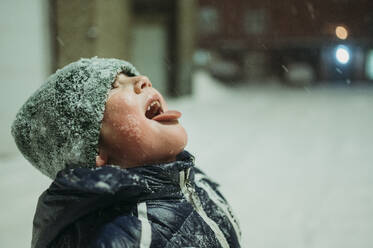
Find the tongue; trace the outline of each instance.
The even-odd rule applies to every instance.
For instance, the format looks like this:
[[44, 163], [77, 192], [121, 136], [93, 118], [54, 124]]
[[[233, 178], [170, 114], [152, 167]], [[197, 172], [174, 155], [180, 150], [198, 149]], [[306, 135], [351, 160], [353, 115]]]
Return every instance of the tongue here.
[[182, 114], [178, 111], [174, 110], [170, 110], [163, 113], [152, 118], [152, 120], [159, 121], [171, 121], [176, 120], [180, 118]]

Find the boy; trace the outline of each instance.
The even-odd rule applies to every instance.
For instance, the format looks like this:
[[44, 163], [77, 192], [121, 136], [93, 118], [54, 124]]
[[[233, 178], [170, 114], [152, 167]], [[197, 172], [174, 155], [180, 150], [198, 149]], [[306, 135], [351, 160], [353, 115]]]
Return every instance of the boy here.
[[239, 247], [240, 231], [227, 203], [217, 189], [218, 185], [206, 177], [201, 171], [194, 167], [194, 157], [184, 150], [187, 140], [186, 132], [177, 120], [182, 116], [180, 112], [168, 109], [162, 96], [155, 90], [147, 77], [141, 76], [130, 63], [115, 59], [94, 58], [82, 59], [66, 66], [48, 78], [47, 82], [27, 100], [17, 115], [12, 127], [12, 132], [18, 147], [25, 157], [40, 171], [54, 180], [50, 187], [40, 196], [34, 219], [32, 247]]

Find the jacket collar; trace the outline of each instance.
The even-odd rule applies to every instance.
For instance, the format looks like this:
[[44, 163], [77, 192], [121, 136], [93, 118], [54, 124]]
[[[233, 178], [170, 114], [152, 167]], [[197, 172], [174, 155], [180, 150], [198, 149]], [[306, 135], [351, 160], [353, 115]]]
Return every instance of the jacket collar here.
[[91, 193], [95, 195], [110, 194], [115, 194], [128, 188], [131, 188], [131, 191], [136, 188], [144, 193], [153, 193], [163, 189], [167, 189], [167, 186], [179, 186], [179, 171], [186, 170], [194, 166], [194, 158], [188, 151], [184, 151], [177, 156], [176, 161], [165, 163], [146, 165], [138, 167], [123, 169], [117, 166], [111, 165], [107, 165], [102, 167], [92, 168], [82, 168], [66, 169], [59, 172], [55, 180], [52, 184], [49, 190], [50, 191], [54, 190], [67, 189], [71, 192], [78, 191], [87, 193]]
[[[184, 151], [177, 156], [176, 161], [168, 163], [148, 165], [126, 169], [110, 165], [97, 168], [82, 168], [66, 169], [59, 172], [56, 178], [49, 188], [40, 196], [34, 219], [32, 247], [44, 247], [56, 237], [60, 231], [83, 216], [119, 203], [131, 204], [151, 199], [163, 197], [182, 197], [179, 184], [180, 171], [188, 170], [194, 166], [194, 158], [188, 151]], [[194, 174], [190, 172], [190, 176], [193, 181]]]

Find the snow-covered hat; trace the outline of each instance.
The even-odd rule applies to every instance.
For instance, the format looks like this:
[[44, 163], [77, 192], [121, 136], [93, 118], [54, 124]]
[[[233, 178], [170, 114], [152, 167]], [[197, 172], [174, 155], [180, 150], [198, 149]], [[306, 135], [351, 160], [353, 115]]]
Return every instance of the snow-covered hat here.
[[90, 59], [81, 59], [66, 66], [50, 76], [44, 84], [27, 100], [18, 113], [12, 127], [12, 134], [18, 147], [28, 161], [44, 174], [54, 179], [58, 171], [65, 168], [82, 167], [94, 167], [97, 154], [100, 130], [108, 94], [118, 73], [123, 72], [130, 76], [140, 75], [135, 67], [128, 62], [116, 59], [107, 59], [94, 57]]

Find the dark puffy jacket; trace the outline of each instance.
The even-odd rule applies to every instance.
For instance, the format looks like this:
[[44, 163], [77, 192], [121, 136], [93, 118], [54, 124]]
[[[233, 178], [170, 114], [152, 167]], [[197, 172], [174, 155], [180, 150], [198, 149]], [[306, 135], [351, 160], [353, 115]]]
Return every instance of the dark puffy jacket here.
[[106, 166], [94, 169], [85, 168], [67, 169], [60, 172], [55, 180], [47, 190], [40, 196], [34, 220], [32, 247], [98, 247], [102, 248], [119, 247], [239, 247], [240, 231], [238, 225], [226, 201], [217, 189], [218, 185], [206, 177], [201, 171], [194, 167], [194, 157], [184, 150], [177, 158], [175, 162], [145, 166], [128, 169], [123, 169], [113, 166]]

